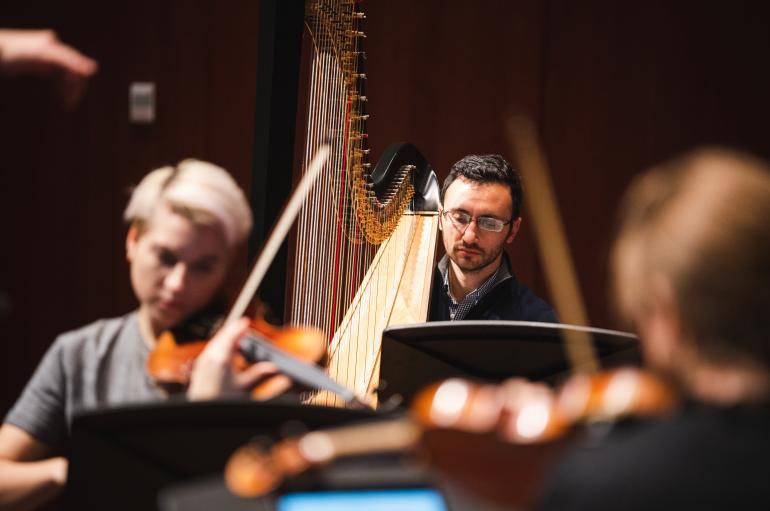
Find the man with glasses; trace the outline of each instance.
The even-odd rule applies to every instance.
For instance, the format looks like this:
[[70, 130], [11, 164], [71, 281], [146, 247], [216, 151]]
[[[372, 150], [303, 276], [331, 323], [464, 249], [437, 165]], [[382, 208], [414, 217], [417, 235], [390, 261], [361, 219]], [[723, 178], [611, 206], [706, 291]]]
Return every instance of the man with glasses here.
[[515, 278], [504, 250], [504, 245], [512, 243], [521, 225], [520, 213], [522, 200], [521, 178], [500, 155], [468, 155], [453, 165], [441, 189], [440, 227], [446, 254], [437, 265], [431, 297], [430, 321], [473, 319], [557, 322], [556, 315], [551, 307]]

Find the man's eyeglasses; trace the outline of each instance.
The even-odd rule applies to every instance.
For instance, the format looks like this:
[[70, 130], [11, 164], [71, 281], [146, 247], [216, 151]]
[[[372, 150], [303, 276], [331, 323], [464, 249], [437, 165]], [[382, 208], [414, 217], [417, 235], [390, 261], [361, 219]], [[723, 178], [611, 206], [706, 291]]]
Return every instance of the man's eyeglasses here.
[[[469, 213], [459, 210], [443, 210], [442, 214], [444, 218], [448, 218], [459, 231], [464, 233], [467, 228], [474, 219]], [[496, 218], [484, 216], [474, 218], [479, 229], [491, 232], [501, 232], [505, 226], [512, 221], [504, 221]]]

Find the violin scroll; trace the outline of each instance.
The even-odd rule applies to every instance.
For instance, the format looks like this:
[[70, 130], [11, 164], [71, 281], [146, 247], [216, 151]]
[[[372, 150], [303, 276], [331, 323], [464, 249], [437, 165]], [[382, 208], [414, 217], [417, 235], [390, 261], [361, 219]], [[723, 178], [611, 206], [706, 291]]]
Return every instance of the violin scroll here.
[[300, 453], [297, 441], [287, 441], [276, 445], [274, 449], [267, 451], [257, 444], [249, 443], [239, 448], [231, 457], [226, 466], [225, 473], [225, 480], [228, 487], [233, 493], [245, 498], [251, 498], [267, 494], [278, 486], [286, 476], [300, 473], [308, 468], [311, 464]]

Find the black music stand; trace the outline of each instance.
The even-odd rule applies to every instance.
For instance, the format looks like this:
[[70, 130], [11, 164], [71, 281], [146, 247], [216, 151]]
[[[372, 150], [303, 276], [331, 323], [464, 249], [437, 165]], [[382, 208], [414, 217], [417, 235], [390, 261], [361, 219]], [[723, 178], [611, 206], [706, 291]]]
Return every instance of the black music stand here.
[[370, 410], [354, 410], [304, 405], [273, 403], [266, 404], [238, 401], [193, 403], [172, 402], [123, 407], [85, 413], [75, 417], [72, 426], [68, 482], [64, 497], [65, 509], [156, 510], [157, 493], [169, 484], [197, 477], [222, 473], [226, 461], [236, 448], [258, 435], [277, 439], [296, 420], [299, 426], [313, 429], [382, 415]]
[[378, 395], [381, 403], [396, 398], [409, 403], [416, 392], [432, 382], [451, 377], [462, 377], [492, 382], [498, 382], [510, 377], [519, 376], [534, 380], [554, 381], [564, 375], [570, 369], [564, 346], [564, 333], [569, 330], [586, 332], [593, 338], [598, 357], [603, 367], [625, 364], [638, 364], [640, 357], [637, 337], [632, 334], [610, 330], [560, 324], [510, 321], [447, 321], [389, 327], [384, 330], [382, 340], [381, 383]]

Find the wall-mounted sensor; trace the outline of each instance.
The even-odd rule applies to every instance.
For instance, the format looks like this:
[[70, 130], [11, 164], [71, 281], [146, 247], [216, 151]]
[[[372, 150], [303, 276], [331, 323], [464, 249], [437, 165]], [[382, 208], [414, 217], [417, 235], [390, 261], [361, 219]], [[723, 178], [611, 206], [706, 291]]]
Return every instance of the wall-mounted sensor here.
[[140, 124], [152, 124], [155, 120], [155, 106], [156, 102], [155, 87], [155, 83], [149, 82], [132, 82], [129, 88], [129, 119], [131, 123]]

